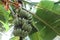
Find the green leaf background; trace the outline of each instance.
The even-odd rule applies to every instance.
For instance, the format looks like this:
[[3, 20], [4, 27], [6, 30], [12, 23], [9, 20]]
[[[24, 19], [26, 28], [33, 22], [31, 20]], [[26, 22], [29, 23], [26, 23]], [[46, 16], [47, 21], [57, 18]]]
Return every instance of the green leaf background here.
[[8, 28], [9, 30], [8, 22], [10, 11], [6, 11], [3, 6], [4, 5], [0, 4], [0, 21], [3, 25], [7, 32]]
[[[38, 32], [33, 34], [29, 37], [31, 37], [31, 40], [53, 40], [54, 37], [56, 37], [56, 35], [60, 35], [60, 30], [59, 32], [60, 28], [60, 24], [59, 26], [60, 22], [60, 13], [59, 9], [60, 11], [60, 6], [58, 4], [54, 4], [54, 2], [52, 1], [41, 1], [38, 5], [37, 11], [36, 14], [41, 20], [37, 20], [39, 19], [33, 17], [35, 22], [37, 22], [36, 25], [36, 27], [40, 30]], [[50, 27], [47, 25], [45, 24], [49, 24], [50, 26]], [[41, 21], [42, 20], [44, 21]], [[39, 37], [38, 38], [38, 36], [39, 36]]]

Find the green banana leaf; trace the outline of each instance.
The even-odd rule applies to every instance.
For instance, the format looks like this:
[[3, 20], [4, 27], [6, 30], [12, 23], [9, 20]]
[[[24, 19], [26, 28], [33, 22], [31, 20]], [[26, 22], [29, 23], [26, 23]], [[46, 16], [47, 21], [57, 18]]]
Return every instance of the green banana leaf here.
[[[38, 33], [34, 33], [34, 34], [30, 35], [31, 40], [53, 40], [56, 35], [60, 35], [60, 31], [59, 31], [60, 30], [60, 25], [59, 24], [60, 24], [60, 14], [59, 14], [60, 13], [59, 10], [57, 10], [57, 8], [59, 9], [58, 7], [59, 5], [57, 7], [55, 6], [54, 2], [51, 1], [41, 1], [38, 6], [37, 11], [35, 15], [37, 15], [39, 17], [35, 18], [33, 16], [34, 20], [37, 23], [35, 24], [36, 26], [39, 30]], [[56, 9], [55, 9], [56, 8]], [[57, 11], [56, 10], [57, 10]], [[39, 19], [39, 20], [38, 20]]]
[[60, 14], [60, 4], [59, 6], [60, 3], [56, 3], [56, 5], [54, 2], [54, 5], [52, 9], [52, 10], [58, 14], [59, 16]]

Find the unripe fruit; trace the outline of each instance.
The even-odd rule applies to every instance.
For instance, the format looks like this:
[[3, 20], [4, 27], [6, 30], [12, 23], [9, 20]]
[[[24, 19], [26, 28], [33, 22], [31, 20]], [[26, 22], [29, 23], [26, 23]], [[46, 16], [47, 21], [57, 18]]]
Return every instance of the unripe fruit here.
[[23, 10], [21, 10], [18, 16], [18, 19], [15, 20], [15, 24], [13, 25], [15, 25], [14, 30], [14, 32], [13, 32], [15, 36], [19, 36], [24, 38], [25, 37], [32, 31], [32, 24], [31, 26], [32, 20], [32, 16], [27, 12]]

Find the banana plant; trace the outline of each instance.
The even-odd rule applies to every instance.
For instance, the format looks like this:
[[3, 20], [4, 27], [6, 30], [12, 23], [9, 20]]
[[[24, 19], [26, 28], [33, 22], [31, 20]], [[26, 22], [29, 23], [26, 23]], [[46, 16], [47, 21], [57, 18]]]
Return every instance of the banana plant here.
[[[60, 11], [60, 7], [59, 3], [56, 3], [52, 1], [50, 1], [46, 0], [48, 1], [43, 0], [45, 1], [41, 1], [36, 5], [35, 3], [35, 5], [32, 3], [27, 2], [25, 1], [21, 1], [25, 3], [25, 6], [27, 4], [31, 5], [30, 4], [33, 6], [36, 6], [37, 8], [37, 9], [36, 13], [33, 13], [29, 11], [22, 7], [18, 9], [15, 9], [15, 7], [11, 5], [10, 6], [10, 11], [7, 12], [1, 4], [0, 5], [0, 23], [2, 23], [2, 25], [3, 23], [2, 28], [4, 24], [4, 27], [6, 30], [5, 31], [9, 29], [10, 28], [8, 24], [8, 23], [13, 24], [14, 24], [14, 29], [13, 33], [15, 37], [14, 37], [10, 40], [22, 40], [28, 35], [30, 38], [30, 40], [53, 40], [58, 34], [60, 37], [60, 30], [59, 32], [60, 28], [60, 24], [59, 26], [60, 22], [60, 13], [59, 9]], [[9, 19], [11, 16], [12, 20], [13, 21], [10, 21], [14, 23], [10, 23]], [[11, 8], [12, 8], [12, 9], [11, 10]], [[14, 17], [13, 18], [13, 16], [14, 16]], [[10, 20], [11, 20], [11, 19], [10, 18]], [[1, 24], [0, 24], [0, 25], [1, 25]]]

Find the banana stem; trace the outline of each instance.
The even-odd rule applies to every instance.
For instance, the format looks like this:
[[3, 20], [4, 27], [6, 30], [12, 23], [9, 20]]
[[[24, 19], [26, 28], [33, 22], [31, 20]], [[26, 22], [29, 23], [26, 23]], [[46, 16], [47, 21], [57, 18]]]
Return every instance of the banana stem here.
[[23, 38], [21, 36], [19, 40], [23, 40]]

